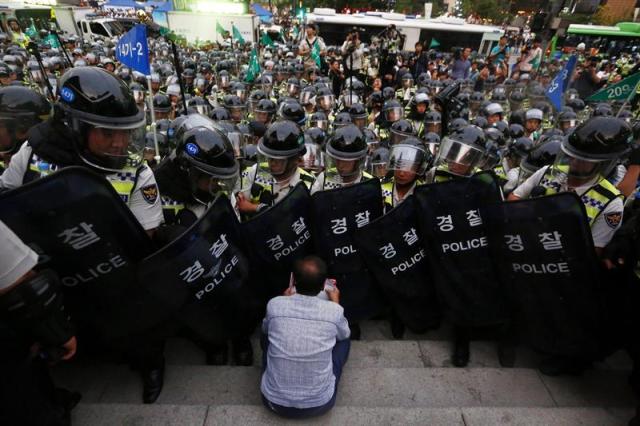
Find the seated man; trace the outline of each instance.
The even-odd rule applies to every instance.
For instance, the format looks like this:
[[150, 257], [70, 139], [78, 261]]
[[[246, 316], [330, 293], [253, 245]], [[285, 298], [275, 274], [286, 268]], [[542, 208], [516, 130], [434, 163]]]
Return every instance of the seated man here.
[[[350, 350], [350, 331], [339, 302], [339, 292], [335, 285], [325, 285], [327, 270], [325, 262], [316, 256], [308, 256], [295, 263], [293, 273], [296, 287], [290, 287], [283, 296], [276, 297], [268, 302], [266, 316], [263, 322], [263, 373], [261, 387], [264, 404], [272, 411], [282, 416], [292, 418], [305, 418], [324, 414], [334, 406], [339, 379]], [[329, 300], [318, 295], [324, 288]]]

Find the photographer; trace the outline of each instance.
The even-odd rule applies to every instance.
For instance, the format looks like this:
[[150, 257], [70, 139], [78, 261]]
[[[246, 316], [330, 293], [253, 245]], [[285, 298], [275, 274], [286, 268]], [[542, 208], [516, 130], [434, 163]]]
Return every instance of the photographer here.
[[347, 77], [355, 77], [361, 81], [365, 81], [362, 72], [363, 46], [359, 38], [359, 33], [357, 29], [354, 29], [348, 33], [347, 37], [341, 48], [341, 50], [344, 60], [344, 65]]
[[597, 91], [600, 87], [601, 78], [597, 76], [598, 68], [597, 70], [598, 60], [596, 57], [591, 57], [584, 65], [583, 69], [577, 73], [573, 86], [578, 91], [580, 98], [585, 99]]

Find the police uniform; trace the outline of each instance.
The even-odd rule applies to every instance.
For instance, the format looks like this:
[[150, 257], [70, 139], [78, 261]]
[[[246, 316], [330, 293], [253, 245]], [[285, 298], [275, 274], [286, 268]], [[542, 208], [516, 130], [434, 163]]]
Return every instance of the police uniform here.
[[[146, 164], [136, 168], [126, 168], [119, 172], [105, 175], [105, 177], [132, 212], [145, 230], [150, 230], [158, 227], [163, 221], [162, 209], [159, 192], [153, 173]], [[49, 163], [35, 154], [27, 140], [13, 157], [8, 168], [0, 177], [0, 188], [13, 189], [34, 180], [48, 175], [59, 169], [58, 165]]]
[[[622, 223], [623, 209], [623, 196], [610, 182], [599, 176], [588, 183], [572, 189], [580, 198], [585, 206], [587, 217], [591, 230], [595, 247], [602, 248], [606, 246]], [[528, 198], [532, 190], [539, 185], [545, 189], [545, 195], [549, 195], [567, 191], [566, 186], [557, 181], [551, 174], [551, 166], [546, 166], [537, 171], [513, 191], [513, 194], [519, 198]]]
[[268, 167], [267, 163], [261, 163], [260, 170], [257, 163], [242, 171], [240, 187], [242, 191], [253, 204], [261, 204], [264, 199], [264, 195], [269, 194], [267, 198], [271, 198], [271, 202], [269, 206], [274, 205], [281, 201], [299, 182], [303, 182], [308, 189], [314, 184], [315, 179], [312, 174], [298, 167], [294, 173], [286, 183], [279, 183], [266, 171]]
[[325, 176], [325, 172], [322, 172], [316, 177], [315, 181], [311, 187], [311, 195], [319, 191], [342, 188], [348, 186], [362, 182], [373, 178], [370, 174], [366, 172], [362, 172], [354, 181], [347, 184], [333, 181], [327, 180]]
[[396, 207], [414, 193], [416, 187], [424, 183], [419, 179], [415, 180], [411, 185], [411, 187], [406, 193], [403, 198], [400, 198], [396, 188], [395, 181], [395, 177], [392, 177], [390, 180], [386, 181], [381, 184], [381, 188], [385, 211], [386, 212]]

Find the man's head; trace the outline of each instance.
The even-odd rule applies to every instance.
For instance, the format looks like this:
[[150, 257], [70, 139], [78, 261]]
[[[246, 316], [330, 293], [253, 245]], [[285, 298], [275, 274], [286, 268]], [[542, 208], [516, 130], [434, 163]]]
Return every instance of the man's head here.
[[503, 47], [507, 44], [507, 37], [505, 36], [501, 36], [499, 40], [499, 44], [502, 48]]
[[465, 60], [470, 56], [471, 50], [470, 48], [465, 48], [462, 53], [462, 56]]
[[325, 262], [321, 258], [311, 255], [296, 261], [293, 266], [293, 274], [296, 288], [296, 292], [303, 295], [314, 296], [323, 290], [325, 281], [327, 277], [327, 267]]
[[415, 46], [415, 53], [419, 55], [422, 51], [423, 47], [422, 42], [416, 42], [414, 48]]
[[306, 29], [306, 31], [307, 37], [312, 38], [316, 36], [317, 34], [317, 26], [314, 24], [309, 24]]

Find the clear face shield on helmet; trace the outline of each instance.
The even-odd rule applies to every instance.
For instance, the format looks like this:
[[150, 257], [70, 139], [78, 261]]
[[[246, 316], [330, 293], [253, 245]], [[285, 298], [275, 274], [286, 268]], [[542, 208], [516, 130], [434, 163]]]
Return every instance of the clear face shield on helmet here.
[[366, 116], [364, 117], [352, 117], [352, 123], [358, 127], [359, 129], [363, 129], [367, 124], [367, 118]]
[[425, 121], [425, 133], [430, 132], [431, 132], [435, 133], [439, 135], [441, 134], [441, 121], [432, 120], [430, 121]]
[[242, 121], [245, 115], [245, 107], [243, 106], [233, 106], [228, 108], [231, 120], [231, 121], [238, 122]]
[[227, 89], [229, 87], [230, 83], [230, 76], [227, 74], [222, 74], [224, 75], [219, 75], [217, 78], [217, 82], [220, 88], [225, 89]]
[[246, 100], [246, 89], [238, 89], [234, 91], [233, 90], [233, 94], [239, 97], [242, 102], [245, 102]]
[[275, 184], [278, 179], [287, 177], [294, 173], [299, 164], [299, 157], [295, 156], [291, 157], [266, 155], [258, 147], [258, 170], [264, 180], [266, 178], [268, 184]]
[[308, 91], [304, 91], [300, 93], [299, 100], [302, 106], [312, 105], [314, 102], [314, 98], [313, 100], [314, 94]]
[[44, 78], [43, 74], [39, 68], [33, 68], [29, 70], [29, 73], [33, 81], [39, 85], [40, 85], [44, 82]]
[[440, 144], [436, 160], [436, 166], [445, 166], [450, 173], [460, 176], [469, 176], [473, 174], [474, 170], [482, 161], [485, 155], [484, 151], [478, 148], [461, 142], [457, 140], [445, 137]]
[[262, 77], [260, 81], [259, 88], [268, 94], [272, 92], [271, 91], [273, 86], [273, 77], [270, 75], [266, 75]]
[[344, 107], [347, 108], [351, 107], [352, 105], [360, 102], [359, 96], [354, 93], [350, 94], [347, 90], [347, 92], [344, 92], [341, 96], [341, 102]]
[[335, 104], [335, 100], [334, 95], [324, 95], [320, 96], [316, 97], [318, 107], [325, 111], [329, 111], [333, 109]]
[[413, 79], [402, 79], [402, 88], [405, 89], [409, 89], [413, 87]]
[[317, 173], [321, 172], [324, 168], [324, 155], [320, 146], [312, 141], [305, 142], [306, 152], [302, 157], [300, 165], [305, 171]]
[[390, 129], [390, 139], [391, 145], [394, 145], [399, 144], [406, 139], [412, 135], [402, 133], [398, 132], [393, 129]]
[[419, 176], [425, 173], [427, 165], [426, 162], [426, 151], [415, 146], [406, 144], [400, 144], [391, 146], [387, 170], [392, 171], [397, 171], [411, 173], [415, 174], [415, 176]]
[[216, 174], [202, 170], [196, 167], [190, 166], [188, 176], [193, 197], [198, 201], [204, 204], [207, 204], [215, 199], [218, 194], [231, 194], [235, 187], [238, 179], [237, 169], [234, 173]]
[[207, 116], [211, 110], [211, 106], [205, 103], [203, 104], [193, 105], [192, 107], [200, 114]]
[[325, 119], [326, 120], [314, 119], [310, 119], [309, 123], [309, 127], [316, 127], [321, 129], [325, 131], [325, 132], [328, 130], [329, 126], [329, 121]]
[[366, 151], [360, 158], [348, 158], [348, 156], [343, 156], [328, 149], [325, 153], [325, 178], [327, 181], [344, 184], [353, 182], [360, 176], [365, 164], [366, 156]]
[[431, 142], [429, 143], [425, 143], [425, 145], [426, 149], [430, 152], [432, 157], [435, 158], [437, 157], [439, 149], [440, 143], [438, 142]]
[[84, 161], [91, 166], [102, 171], [109, 172], [120, 172], [124, 167], [136, 168], [141, 165], [144, 159], [145, 139], [145, 123], [143, 122], [138, 124], [125, 127], [112, 128], [94, 123], [84, 123], [88, 125], [85, 135], [86, 141], [84, 147], [79, 154]]
[[145, 92], [142, 90], [132, 90], [132, 94], [136, 103], [137, 104], [141, 104], [144, 102]]
[[245, 147], [247, 143], [247, 137], [250, 137], [250, 135], [245, 135], [240, 132], [233, 131], [226, 134], [233, 148], [234, 154], [235, 159], [244, 158]]
[[386, 109], [384, 111], [385, 120], [388, 122], [395, 122], [403, 118], [404, 116], [404, 108], [403, 108], [399, 106], [398, 107], [394, 107]]
[[556, 158], [551, 170], [552, 176], [563, 185], [571, 181], [572, 186], [576, 186], [585, 184], [598, 177], [603, 178], [609, 174], [616, 164], [616, 159], [597, 160], [584, 158], [570, 154], [563, 145]]
[[483, 101], [470, 99], [468, 103], [469, 107], [469, 111], [474, 115], [477, 115], [480, 109], [482, 102]]
[[290, 96], [294, 98], [298, 96], [300, 92], [300, 87], [298, 84], [288, 83], [286, 89], [286, 90], [289, 95]]
[[569, 129], [576, 127], [578, 123], [578, 119], [564, 119], [566, 120], [561, 120], [559, 123], [559, 129], [566, 133]]

